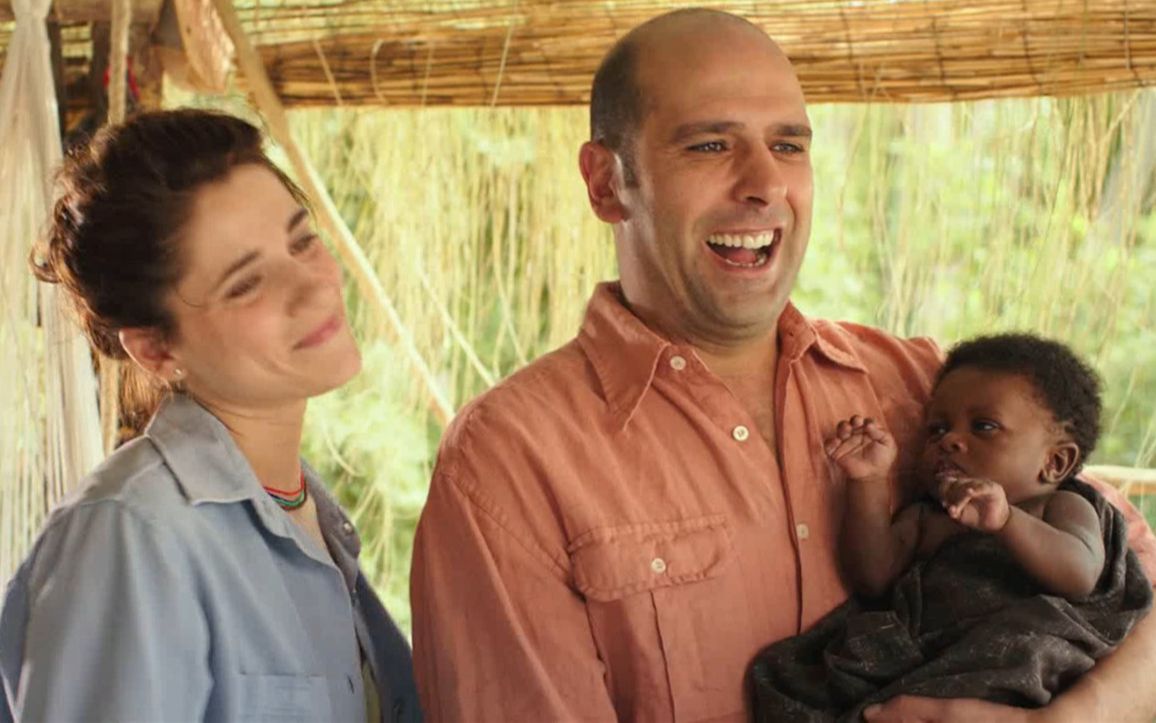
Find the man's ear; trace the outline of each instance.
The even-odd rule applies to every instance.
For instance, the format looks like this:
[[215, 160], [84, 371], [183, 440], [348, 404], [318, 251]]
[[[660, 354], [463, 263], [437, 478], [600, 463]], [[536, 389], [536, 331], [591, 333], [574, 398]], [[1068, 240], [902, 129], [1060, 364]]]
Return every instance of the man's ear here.
[[611, 224], [627, 219], [626, 210], [619, 195], [622, 180], [621, 163], [616, 153], [597, 141], [588, 141], [582, 145], [579, 155], [579, 167], [587, 188], [590, 206], [601, 221]]
[[1045, 483], [1056, 484], [1071, 476], [1080, 458], [1080, 451], [1078, 445], [1071, 441], [1062, 441], [1053, 446], [1043, 468], [1040, 473], [1040, 481]]
[[159, 329], [148, 327], [134, 327], [119, 329], [118, 336], [121, 345], [132, 360], [145, 371], [158, 379], [171, 383], [182, 380], [184, 372], [171, 352], [167, 341]]

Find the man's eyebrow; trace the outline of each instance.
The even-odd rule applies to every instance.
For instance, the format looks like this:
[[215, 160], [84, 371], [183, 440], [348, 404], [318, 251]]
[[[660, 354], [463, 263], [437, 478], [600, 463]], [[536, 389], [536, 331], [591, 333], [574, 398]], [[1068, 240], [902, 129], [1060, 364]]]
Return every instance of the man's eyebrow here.
[[301, 206], [293, 215], [290, 219], [286, 227], [286, 231], [290, 232], [303, 220], [308, 216], [308, 211]]
[[813, 135], [812, 129], [809, 125], [803, 124], [785, 123], [787, 124], [779, 124], [773, 127], [775, 135], [810, 139]]
[[[734, 121], [710, 120], [683, 124], [677, 127], [672, 135], [672, 142], [677, 143], [700, 134], [721, 134], [745, 128], [744, 124]], [[773, 125], [770, 129], [775, 136], [811, 139], [813, 135], [812, 127], [804, 123], [782, 123]]]
[[222, 274], [213, 288], [214, 291], [220, 287], [225, 281], [235, 273], [256, 260], [260, 255], [259, 251], [254, 250], [247, 253], [228, 267]]
[[672, 141], [676, 143], [698, 134], [720, 134], [742, 128], [744, 124], [734, 121], [710, 120], [682, 124], [677, 127], [672, 135]]

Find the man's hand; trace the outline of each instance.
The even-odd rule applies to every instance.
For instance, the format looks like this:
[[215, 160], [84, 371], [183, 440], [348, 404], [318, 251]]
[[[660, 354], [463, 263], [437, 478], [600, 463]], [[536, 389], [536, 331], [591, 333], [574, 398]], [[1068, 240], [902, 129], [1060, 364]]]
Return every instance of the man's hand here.
[[989, 480], [945, 476], [941, 478], [938, 490], [939, 498], [949, 516], [964, 526], [980, 531], [990, 533], [998, 532], [1006, 525], [1010, 515], [1010, 510], [1005, 491], [999, 484]]
[[897, 446], [893, 437], [872, 419], [857, 415], [838, 423], [834, 435], [825, 441], [824, 448], [827, 454], [849, 480], [862, 481], [887, 480], [897, 455]]
[[976, 699], [944, 699], [914, 696], [898, 696], [882, 704], [870, 706], [863, 712], [863, 719], [869, 723], [988, 723], [994, 721], [1001, 723], [1036, 723], [1045, 720], [1041, 715], [1045, 709], [1034, 710], [1005, 706]]

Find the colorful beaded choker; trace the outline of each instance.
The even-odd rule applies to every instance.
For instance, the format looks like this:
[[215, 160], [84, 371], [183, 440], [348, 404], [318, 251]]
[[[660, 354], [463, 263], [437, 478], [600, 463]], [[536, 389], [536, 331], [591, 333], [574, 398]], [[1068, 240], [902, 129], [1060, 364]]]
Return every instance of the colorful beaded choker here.
[[298, 490], [287, 491], [265, 486], [262, 487], [274, 500], [278, 505], [284, 509], [289, 511], [297, 509], [304, 505], [308, 497], [307, 487], [305, 483], [304, 474], [302, 470], [299, 481], [300, 482]]

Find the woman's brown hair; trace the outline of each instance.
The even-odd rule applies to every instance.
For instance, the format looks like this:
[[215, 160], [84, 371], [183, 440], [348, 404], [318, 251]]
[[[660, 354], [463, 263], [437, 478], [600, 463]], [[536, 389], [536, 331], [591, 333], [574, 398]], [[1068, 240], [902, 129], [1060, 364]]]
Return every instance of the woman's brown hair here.
[[[116, 361], [128, 358], [117, 337], [121, 328], [153, 328], [169, 339], [177, 332], [172, 314], [165, 305], [165, 296], [183, 274], [180, 233], [189, 218], [197, 189], [224, 178], [236, 166], [256, 163], [274, 172], [299, 201], [303, 195], [265, 154], [259, 129], [236, 117], [209, 111], [182, 109], [139, 114], [122, 124], [101, 130], [90, 143], [70, 151], [57, 178], [57, 199], [45, 238], [32, 252], [33, 272], [42, 281], [62, 285], [86, 335], [97, 352]], [[133, 435], [141, 432], [166, 390], [131, 364], [124, 365], [121, 420]]]

